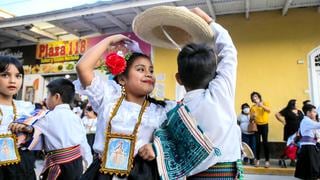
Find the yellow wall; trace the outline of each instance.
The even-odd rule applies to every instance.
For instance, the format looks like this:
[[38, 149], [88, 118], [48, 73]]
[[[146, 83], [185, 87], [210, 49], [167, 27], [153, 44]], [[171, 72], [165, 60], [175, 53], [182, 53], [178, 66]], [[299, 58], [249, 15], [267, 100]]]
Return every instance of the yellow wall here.
[[165, 76], [164, 80], [157, 80], [157, 84], [164, 84], [165, 88], [164, 89], [164, 97], [170, 99], [175, 99], [175, 93], [176, 83], [175, 74], [177, 71], [177, 64], [176, 60], [178, 51], [176, 50], [172, 50], [160, 48], [153, 48], [153, 55], [155, 71], [156, 76], [158, 76], [164, 74]]
[[[281, 141], [283, 134], [283, 127], [274, 117], [274, 113], [279, 111], [287, 104], [288, 100], [293, 98], [298, 100], [297, 103], [300, 109], [303, 100], [309, 99], [308, 62], [307, 55], [311, 50], [320, 45], [320, 13], [318, 13], [316, 8], [300, 8], [298, 9], [290, 9], [287, 16], [281, 16], [281, 11], [262, 12], [250, 13], [250, 20], [244, 19], [244, 14], [220, 16], [217, 18], [217, 22], [223, 25], [230, 33], [238, 50], [238, 58], [239, 62], [236, 95], [236, 110], [239, 114], [241, 103], [246, 102], [251, 104], [249, 95], [253, 91], [257, 91], [261, 93], [264, 100], [270, 103], [272, 111], [270, 115], [269, 137], [270, 141]], [[165, 96], [171, 99], [175, 98], [175, 85], [174, 74], [177, 68], [175, 59], [177, 55], [176, 51], [165, 50], [160, 48], [154, 48], [154, 56], [156, 73], [162, 73], [166, 74], [165, 89]], [[297, 64], [297, 60], [303, 60], [305, 64]]]

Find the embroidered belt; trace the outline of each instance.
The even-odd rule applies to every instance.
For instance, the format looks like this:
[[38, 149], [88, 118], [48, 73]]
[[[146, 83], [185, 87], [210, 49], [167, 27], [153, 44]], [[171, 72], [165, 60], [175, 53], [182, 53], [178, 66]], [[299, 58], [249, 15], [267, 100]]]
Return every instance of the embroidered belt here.
[[243, 179], [243, 175], [244, 171], [243, 170], [243, 166], [241, 160], [237, 160], [236, 162], [228, 162], [218, 163], [213, 166], [209, 167], [206, 171], [202, 172], [188, 178], [189, 180], [204, 179]]
[[69, 148], [60, 149], [48, 152], [47, 153], [44, 167], [41, 173], [41, 175], [47, 171], [48, 171], [48, 174], [47, 179], [52, 180], [56, 180], [60, 174], [61, 172], [60, 166], [58, 165], [70, 162], [80, 157], [81, 157], [80, 145], [76, 145], [78, 146], [69, 147]]
[[300, 140], [300, 144], [302, 142], [310, 142], [315, 144], [317, 142], [315, 138], [314, 137], [306, 136], [302, 136]]

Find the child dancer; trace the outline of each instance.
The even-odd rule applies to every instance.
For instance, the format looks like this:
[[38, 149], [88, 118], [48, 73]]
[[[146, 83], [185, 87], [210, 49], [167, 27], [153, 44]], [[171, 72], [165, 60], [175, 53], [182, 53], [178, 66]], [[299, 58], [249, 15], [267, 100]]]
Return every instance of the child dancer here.
[[295, 177], [303, 179], [320, 179], [320, 156], [318, 147], [316, 145], [317, 142], [316, 131], [320, 129], [320, 124], [316, 118], [317, 113], [316, 111], [316, 107], [310, 104], [305, 104], [302, 109], [305, 115], [300, 124], [300, 131], [301, 135], [300, 144], [300, 149], [297, 156], [297, 160], [295, 173]]
[[[85, 129], [80, 119], [70, 108], [70, 104], [74, 98], [75, 92], [74, 86], [72, 82], [66, 79], [57, 79], [50, 82], [47, 86], [49, 92], [46, 101], [47, 106], [50, 111], [46, 115], [44, 118], [38, 120], [33, 126], [29, 126], [30, 129], [26, 132], [33, 133], [34, 139], [28, 148], [33, 150], [39, 142], [43, 142], [43, 147], [47, 154], [45, 158], [45, 163], [41, 175], [42, 179], [50, 179], [48, 180], [57, 179], [79, 179], [83, 171], [82, 159], [84, 159], [87, 166], [92, 162], [92, 156], [90, 148], [87, 142]], [[13, 131], [22, 131], [23, 124], [17, 124], [17, 123], [11, 126]], [[40, 135], [42, 135], [42, 141], [40, 141]]]
[[115, 76], [114, 80], [102, 80], [98, 75], [93, 72], [95, 65], [101, 56], [108, 48], [119, 43], [131, 44], [131, 40], [122, 35], [114, 35], [104, 39], [92, 48], [86, 52], [77, 65], [77, 70], [81, 85], [77, 82], [75, 82], [77, 88], [80, 93], [88, 96], [93, 109], [98, 114], [98, 118], [95, 141], [93, 147], [95, 152], [99, 154], [99, 158], [95, 159], [81, 179], [110, 179], [119, 177], [131, 179], [159, 179], [155, 159], [155, 155], [151, 145], [153, 132], [166, 118], [166, 113], [163, 102], [156, 101], [147, 95], [154, 89], [155, 81], [155, 77], [153, 73], [153, 66], [149, 57], [140, 53], [132, 53], [126, 60], [114, 53], [107, 56], [106, 63], [110, 72]]
[[190, 110], [190, 112], [204, 132], [210, 139], [214, 146], [220, 150], [221, 154], [214, 151], [199, 165], [195, 169], [191, 171], [189, 175], [193, 175], [188, 179], [227, 179], [242, 178], [242, 168], [240, 150], [240, 144], [241, 134], [240, 129], [237, 124], [237, 119], [234, 107], [236, 78], [237, 56], [237, 52], [232, 40], [227, 31], [223, 27], [216, 23], [204, 12], [200, 8], [196, 8], [192, 11], [209, 23], [216, 36], [214, 44], [216, 52], [211, 48], [205, 45], [190, 44], [184, 47], [178, 56], [178, 72], [176, 76], [177, 81], [186, 88], [187, 93], [184, 97], [183, 102]]
[[[29, 116], [32, 111], [33, 113], [34, 107], [30, 102], [18, 101], [14, 99], [14, 95], [16, 95], [21, 88], [23, 80], [24, 71], [21, 63], [16, 59], [12, 57], [6, 56], [0, 56], [0, 135], [11, 134], [11, 133], [8, 129], [9, 124], [23, 116]], [[34, 170], [34, 161], [35, 161], [33, 153], [28, 150], [20, 145], [19, 146], [18, 153], [20, 154], [21, 160], [18, 164], [2, 165], [0, 167], [0, 180], [35, 180], [36, 176]], [[1, 143], [0, 150], [4, 148]]]

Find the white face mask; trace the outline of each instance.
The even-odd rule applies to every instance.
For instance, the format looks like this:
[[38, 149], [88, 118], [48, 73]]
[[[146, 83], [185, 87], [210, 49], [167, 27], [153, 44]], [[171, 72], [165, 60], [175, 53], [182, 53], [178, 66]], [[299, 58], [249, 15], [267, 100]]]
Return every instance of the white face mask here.
[[250, 108], [244, 108], [243, 111], [244, 113], [248, 114], [250, 112]]

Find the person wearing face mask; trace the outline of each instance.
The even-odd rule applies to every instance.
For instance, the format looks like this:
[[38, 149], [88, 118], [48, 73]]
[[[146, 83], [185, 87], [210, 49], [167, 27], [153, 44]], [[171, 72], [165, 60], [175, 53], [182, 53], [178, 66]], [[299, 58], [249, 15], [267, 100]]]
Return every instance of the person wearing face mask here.
[[[242, 141], [249, 145], [255, 156], [256, 152], [256, 136], [254, 132], [249, 132], [248, 130], [248, 126], [250, 122], [250, 106], [246, 103], [245, 103], [241, 105], [241, 112], [239, 115], [237, 119], [242, 133]], [[249, 159], [245, 157], [244, 160], [244, 164], [248, 164], [248, 161]], [[250, 159], [250, 164], [253, 165], [254, 163], [254, 159]]]

